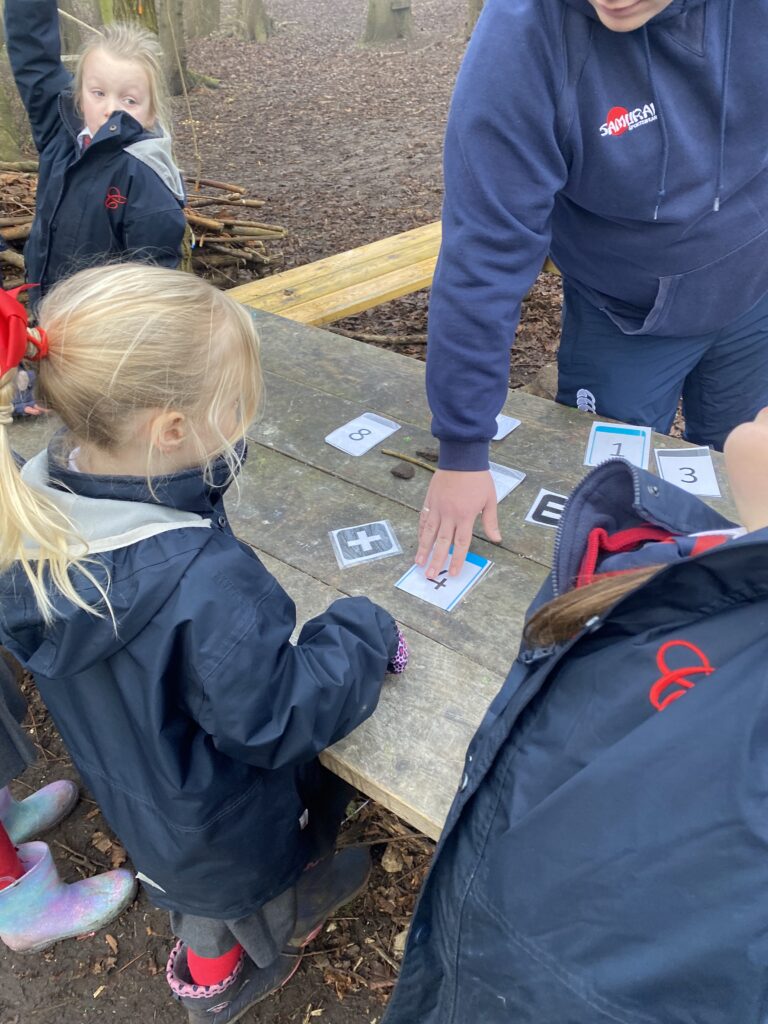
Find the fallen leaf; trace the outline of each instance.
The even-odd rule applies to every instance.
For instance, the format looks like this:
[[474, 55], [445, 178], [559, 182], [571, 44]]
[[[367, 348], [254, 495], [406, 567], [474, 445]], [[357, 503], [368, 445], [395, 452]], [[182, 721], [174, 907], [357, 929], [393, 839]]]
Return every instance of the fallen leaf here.
[[381, 864], [383, 869], [389, 873], [396, 873], [402, 871], [403, 867], [403, 862], [401, 854], [394, 844], [388, 844], [383, 854]]
[[117, 955], [119, 951], [118, 943], [114, 936], [108, 933], [105, 936], [105, 940], [108, 945], [114, 954]]

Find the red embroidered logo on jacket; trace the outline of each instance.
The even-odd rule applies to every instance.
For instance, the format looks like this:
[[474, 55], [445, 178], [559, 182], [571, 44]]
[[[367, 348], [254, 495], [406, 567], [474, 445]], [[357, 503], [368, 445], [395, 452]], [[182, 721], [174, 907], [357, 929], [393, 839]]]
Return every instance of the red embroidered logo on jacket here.
[[[692, 643], [682, 640], [671, 640], [662, 645], [657, 654], [656, 661], [661, 677], [655, 681], [649, 692], [649, 699], [654, 708], [660, 711], [679, 698], [697, 685], [686, 676], [712, 674], [715, 670], [704, 653]], [[673, 648], [684, 648], [694, 653], [701, 664], [670, 668], [666, 662], [666, 655]]]
[[614, 106], [609, 110], [605, 121], [599, 128], [601, 136], [606, 137], [620, 136], [639, 127], [652, 123], [658, 120], [654, 102], [650, 102], [630, 110], [622, 106]]
[[105, 200], [105, 207], [110, 210], [114, 210], [127, 203], [127, 198], [122, 195], [117, 187], [109, 187]]

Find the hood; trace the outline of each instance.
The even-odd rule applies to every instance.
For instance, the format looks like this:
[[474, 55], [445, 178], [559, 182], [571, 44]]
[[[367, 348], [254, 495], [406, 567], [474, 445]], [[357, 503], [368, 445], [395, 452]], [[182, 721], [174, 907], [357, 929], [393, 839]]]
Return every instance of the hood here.
[[[0, 640], [32, 672], [47, 678], [60, 678], [83, 671], [117, 653], [161, 612], [177, 590], [178, 582], [213, 534], [210, 517], [226, 488], [228, 469], [222, 459], [213, 466], [214, 486], [208, 486], [197, 468], [152, 481], [152, 489], [144, 478], [92, 476], [67, 470], [68, 445], [65, 434], [58, 434], [47, 449], [26, 462], [21, 471], [25, 482], [45, 496], [72, 521], [79, 536], [87, 546], [89, 555], [97, 556], [89, 567], [108, 592], [114, 619], [107, 613], [99, 617], [72, 604], [60, 595], [53, 595], [55, 618], [51, 626], [44, 625], [25, 575], [18, 568], [0, 576]], [[99, 607], [99, 593], [94, 585], [76, 572], [73, 576], [78, 592], [90, 606]], [[165, 533], [191, 529], [195, 532], [174, 546], [160, 540]]]
[[153, 135], [133, 143], [125, 147], [125, 151], [143, 163], [157, 175], [179, 202], [183, 203], [187, 200], [181, 173], [173, 160], [171, 138], [161, 126], [159, 134]]
[[[654, 16], [647, 24], [656, 24], [687, 13], [691, 10], [704, 4], [707, 0], [672, 0], [669, 6]], [[573, 8], [594, 20], [599, 20], [595, 11], [589, 0], [560, 0], [567, 6]]]

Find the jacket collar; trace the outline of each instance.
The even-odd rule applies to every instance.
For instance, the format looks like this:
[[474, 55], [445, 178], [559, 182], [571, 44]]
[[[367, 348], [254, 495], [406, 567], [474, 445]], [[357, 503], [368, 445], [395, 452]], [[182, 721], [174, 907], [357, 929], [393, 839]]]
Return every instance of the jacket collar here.
[[597, 528], [603, 528], [610, 534], [640, 526], [650, 525], [661, 527], [673, 534], [684, 535], [705, 531], [731, 529], [736, 525], [693, 495], [621, 459], [611, 459], [589, 472], [572, 492], [563, 514], [556, 538], [553, 562], [553, 586], [556, 595], [568, 590], [576, 578], [590, 533]]
[[[205, 516], [218, 511], [224, 495], [233, 481], [229, 467], [223, 458], [217, 459], [211, 467], [210, 480], [206, 479], [201, 469], [196, 467], [168, 476], [155, 477], [150, 480], [144, 477], [97, 475], [77, 472], [69, 468], [67, 460], [73, 444], [66, 431], [59, 431], [51, 441], [47, 450], [49, 483], [55, 488], [86, 497], [152, 504]], [[242, 441], [236, 448], [240, 468], [245, 461], [248, 449]]]
[[[112, 114], [108, 121], [101, 127], [93, 137], [93, 144], [109, 141], [110, 145], [121, 147], [137, 142], [156, 137], [154, 133], [148, 131], [134, 118], [124, 111], [119, 111]], [[73, 94], [69, 91], [59, 95], [59, 112], [62, 120], [75, 140], [83, 127], [83, 119], [76, 109]]]

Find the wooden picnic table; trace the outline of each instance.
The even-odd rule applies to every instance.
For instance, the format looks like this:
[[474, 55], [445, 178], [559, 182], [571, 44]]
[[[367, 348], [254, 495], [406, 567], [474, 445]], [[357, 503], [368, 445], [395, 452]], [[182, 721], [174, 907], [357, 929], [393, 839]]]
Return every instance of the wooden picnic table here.
[[[494, 561], [494, 568], [451, 613], [443, 612], [393, 587], [412, 562], [416, 546], [419, 515], [431, 475], [419, 467], [411, 480], [398, 479], [390, 473], [396, 460], [381, 454], [382, 446], [408, 453], [435, 446], [424, 391], [424, 363], [264, 312], [253, 311], [261, 333], [266, 399], [262, 419], [250, 432], [250, 452], [239, 490], [231, 489], [227, 507], [235, 532], [252, 546], [296, 602], [300, 624], [342, 595], [365, 595], [389, 609], [403, 627], [412, 652], [408, 672], [385, 683], [378, 709], [366, 723], [321, 756], [330, 768], [427, 835], [437, 839], [459, 780], [466, 747], [516, 655], [525, 610], [549, 569], [555, 530], [526, 523], [525, 516], [542, 487], [566, 495], [584, 474], [583, 458], [593, 416], [519, 392], [510, 392], [503, 412], [521, 419], [522, 425], [491, 449], [493, 461], [525, 471], [527, 479], [498, 506], [503, 542], [497, 546], [476, 537], [471, 549]], [[386, 519], [395, 529], [404, 554], [340, 570], [327, 537], [330, 530]], [[349, 456], [323, 442], [326, 434], [367, 410], [400, 422], [402, 428], [363, 457]], [[26, 456], [40, 448], [51, 425], [23, 420], [12, 427], [14, 446]], [[720, 455], [714, 456], [723, 497], [710, 503], [728, 515], [734, 514]], [[680, 448], [684, 442], [654, 435], [655, 445]]]

